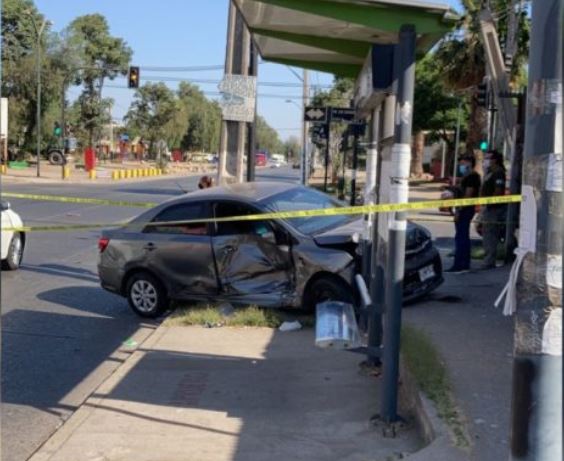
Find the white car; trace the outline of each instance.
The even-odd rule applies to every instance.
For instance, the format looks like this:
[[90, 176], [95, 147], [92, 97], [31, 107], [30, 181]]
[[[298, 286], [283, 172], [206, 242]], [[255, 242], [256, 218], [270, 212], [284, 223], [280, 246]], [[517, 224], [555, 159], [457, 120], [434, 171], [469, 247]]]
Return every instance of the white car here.
[[23, 227], [23, 223], [19, 215], [11, 209], [9, 202], [0, 201], [1, 213], [1, 225], [2, 229], [0, 238], [1, 242], [1, 256], [2, 268], [10, 270], [15, 270], [19, 268], [23, 255], [25, 244], [25, 233], [21, 231], [15, 231], [10, 229]]

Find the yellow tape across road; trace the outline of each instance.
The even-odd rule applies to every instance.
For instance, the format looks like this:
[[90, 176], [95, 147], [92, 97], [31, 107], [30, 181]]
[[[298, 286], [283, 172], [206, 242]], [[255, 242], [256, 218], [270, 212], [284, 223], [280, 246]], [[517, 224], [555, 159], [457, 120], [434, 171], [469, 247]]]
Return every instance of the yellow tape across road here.
[[[288, 219], [320, 216], [355, 215], [429, 209], [444, 207], [455, 207], [517, 203], [522, 200], [522, 195], [508, 195], [504, 196], [438, 200], [405, 203], [383, 204], [304, 210], [281, 212], [272, 212], [240, 216], [167, 222], [158, 222], [146, 223], [151, 226], [168, 225], [166, 226], [209, 222], [250, 221], [272, 219]], [[63, 231], [81, 229], [89, 229], [120, 226], [125, 223], [114, 223], [112, 224], [86, 224], [51, 226], [34, 226], [19, 228], [4, 228], [1, 230], [12, 231]], [[150, 207], [156, 205], [142, 202], [125, 202], [96, 199], [84, 199], [53, 196], [35, 196], [40, 200], [49, 200], [45, 197], [54, 197], [56, 201], [64, 201], [70, 203], [93, 203], [107, 205], [134, 207]], [[29, 198], [33, 196], [24, 194], [17, 194], [19, 198]]]
[[28, 194], [6, 192], [2, 192], [0, 196], [10, 198], [34, 200], [45, 201], [52, 201], [66, 203], [101, 205], [127, 207], [132, 207], [151, 208], [157, 205], [157, 203], [149, 202], [140, 202], [120, 201], [104, 199], [69, 197], [50, 195]]

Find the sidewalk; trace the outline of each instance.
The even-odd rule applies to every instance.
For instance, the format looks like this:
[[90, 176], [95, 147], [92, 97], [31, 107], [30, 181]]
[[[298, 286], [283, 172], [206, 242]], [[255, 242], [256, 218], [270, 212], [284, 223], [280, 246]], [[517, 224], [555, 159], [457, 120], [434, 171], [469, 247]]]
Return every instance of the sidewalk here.
[[397, 438], [384, 438], [381, 429], [368, 422], [379, 410], [380, 379], [359, 374], [360, 355], [339, 351], [321, 350], [314, 347], [314, 332], [310, 329], [286, 333], [264, 328], [239, 328], [167, 327], [161, 326], [74, 414], [31, 459], [31, 461], [111, 461], [124, 460], [147, 461], [242, 461], [333, 460], [337, 461], [396, 460], [420, 449], [423, 443], [413, 425], [399, 431]]

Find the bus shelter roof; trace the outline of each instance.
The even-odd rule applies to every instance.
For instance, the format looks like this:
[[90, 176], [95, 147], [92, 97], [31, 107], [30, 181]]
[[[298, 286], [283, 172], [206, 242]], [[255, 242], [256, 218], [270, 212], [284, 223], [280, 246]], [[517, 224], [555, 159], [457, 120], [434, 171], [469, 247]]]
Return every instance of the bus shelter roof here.
[[408, 24], [415, 26], [417, 37], [417, 53], [424, 54], [446, 34], [453, 29], [458, 18], [455, 12], [447, 5], [416, 0], [233, 0], [243, 17], [264, 60], [314, 70], [332, 73], [339, 76], [357, 78], [372, 44], [396, 44], [401, 26]]

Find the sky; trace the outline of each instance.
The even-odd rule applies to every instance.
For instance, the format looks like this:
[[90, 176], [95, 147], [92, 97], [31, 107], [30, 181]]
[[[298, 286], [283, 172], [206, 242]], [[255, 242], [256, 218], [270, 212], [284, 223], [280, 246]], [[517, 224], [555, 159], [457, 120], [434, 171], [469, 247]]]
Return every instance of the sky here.
[[[133, 50], [132, 65], [141, 66], [141, 85], [150, 78], [157, 82], [160, 77], [219, 81], [223, 75], [223, 69], [194, 72], [173, 72], [169, 70], [147, 71], [142, 67], [222, 66], [224, 62], [227, 20], [228, 0], [35, 0], [38, 10], [52, 21], [54, 31], [62, 31], [74, 18], [85, 14], [100, 13], [106, 17], [112, 35], [123, 38]], [[283, 141], [290, 136], [300, 136], [301, 124], [301, 80], [286, 66], [261, 61], [258, 73], [259, 86], [258, 111], [279, 134]], [[112, 111], [112, 118], [119, 122], [127, 111], [132, 100], [134, 90], [126, 89], [126, 78], [118, 78], [113, 81], [107, 81], [103, 96], [113, 98], [115, 102]], [[333, 79], [332, 75], [310, 71], [310, 84], [315, 85], [330, 85]], [[217, 93], [217, 83], [196, 83], [204, 92]], [[295, 84], [296, 88], [264, 86], [260, 85], [272, 82]], [[80, 88], [71, 88], [66, 95], [72, 101], [80, 92]], [[441, 0], [458, 9], [460, 0]], [[178, 83], [166, 82], [173, 90]], [[293, 69], [301, 76], [302, 69]], [[211, 99], [218, 99], [213, 95], [207, 95]]]

